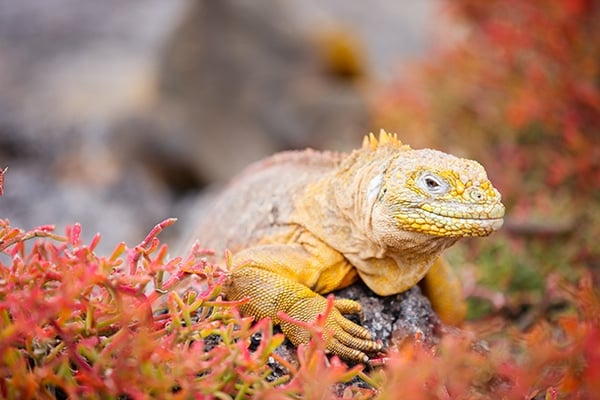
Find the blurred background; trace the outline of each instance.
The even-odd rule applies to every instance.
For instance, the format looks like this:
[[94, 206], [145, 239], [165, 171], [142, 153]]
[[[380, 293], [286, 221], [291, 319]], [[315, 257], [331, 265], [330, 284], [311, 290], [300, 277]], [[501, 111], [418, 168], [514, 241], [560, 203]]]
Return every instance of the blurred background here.
[[495, 311], [517, 318], [524, 326], [553, 307], [547, 300], [548, 277], [575, 280], [590, 270], [597, 284], [600, 261], [600, 29], [600, 2], [592, 0], [446, 0], [349, 2], [342, 0], [315, 1], [233, 0], [105, 0], [97, 3], [72, 0], [0, 0], [0, 168], [7, 166], [4, 195], [0, 199], [0, 216], [25, 229], [54, 223], [61, 233], [66, 225], [79, 221], [88, 240], [98, 231], [104, 236], [98, 251], [108, 253], [120, 241], [137, 244], [155, 223], [173, 215], [181, 220], [162, 237], [174, 242], [200, 207], [198, 198], [206, 189], [220, 186], [247, 164], [279, 150], [308, 147], [344, 151], [359, 146], [363, 134], [384, 128], [414, 147], [434, 147], [481, 161], [502, 193], [508, 209], [505, 229], [491, 238], [468, 241], [450, 251], [450, 260], [460, 268], [475, 316]]
[[169, 216], [183, 217], [194, 195], [210, 184], [221, 184], [250, 163], [282, 149], [311, 147], [344, 150], [358, 146], [370, 123], [367, 99], [372, 82], [393, 77], [398, 65], [425, 52], [429, 45], [427, 31], [434, 12], [433, 1], [393, 3], [379, 0], [367, 9], [341, 1], [260, 1], [111, 0], [91, 3], [74, 0], [0, 0], [0, 165], [8, 167], [5, 196], [0, 199], [0, 216], [23, 228], [52, 223], [62, 232], [65, 225], [79, 221], [87, 238], [102, 232], [102, 249], [107, 251], [123, 240], [130, 244], [139, 242], [154, 224]]

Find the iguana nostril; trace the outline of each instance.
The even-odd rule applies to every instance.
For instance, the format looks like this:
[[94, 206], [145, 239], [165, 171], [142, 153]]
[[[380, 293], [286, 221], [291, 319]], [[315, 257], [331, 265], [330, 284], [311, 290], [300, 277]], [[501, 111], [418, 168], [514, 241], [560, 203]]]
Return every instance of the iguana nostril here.
[[470, 196], [472, 200], [477, 201], [483, 201], [485, 197], [484, 193], [480, 190], [476, 188], [473, 188], [470, 193]]

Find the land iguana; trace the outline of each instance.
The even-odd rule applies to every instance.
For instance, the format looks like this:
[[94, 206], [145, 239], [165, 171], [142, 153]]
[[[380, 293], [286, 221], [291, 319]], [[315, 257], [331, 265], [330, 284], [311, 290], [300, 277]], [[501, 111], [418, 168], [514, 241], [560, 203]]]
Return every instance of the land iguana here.
[[[373, 134], [365, 137], [362, 148], [346, 154], [310, 150], [283, 152], [252, 165], [226, 188], [198, 226], [193, 236], [201, 245], [219, 252], [231, 249], [233, 264], [241, 266], [230, 271], [230, 284], [224, 293], [231, 300], [249, 299], [240, 308], [242, 313], [259, 319], [270, 317], [295, 346], [311, 338], [306, 330], [280, 317], [281, 311], [296, 320], [312, 322], [327, 309], [327, 300], [323, 295], [361, 280], [376, 294], [386, 296], [400, 293], [422, 281], [434, 308], [444, 323], [457, 324], [464, 318], [465, 307], [459, 282], [448, 265], [440, 256], [441, 252], [461, 238], [488, 235], [502, 226], [504, 209], [499, 192], [493, 187], [480, 163], [429, 149], [412, 149], [393, 136], [382, 130], [378, 141]], [[324, 327], [330, 334], [325, 338], [328, 351], [345, 359], [364, 362], [381, 347], [364, 328], [347, 319], [342, 315], [360, 313], [361, 305], [353, 300], [336, 299]]]

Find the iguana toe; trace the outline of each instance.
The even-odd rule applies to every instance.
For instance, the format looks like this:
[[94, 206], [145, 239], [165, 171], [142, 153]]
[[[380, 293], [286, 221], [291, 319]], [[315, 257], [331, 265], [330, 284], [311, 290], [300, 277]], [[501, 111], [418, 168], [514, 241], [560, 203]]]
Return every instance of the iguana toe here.
[[352, 315], [361, 314], [362, 310], [361, 304], [353, 300], [347, 299], [335, 299], [334, 302], [334, 306], [343, 314], [354, 314]]

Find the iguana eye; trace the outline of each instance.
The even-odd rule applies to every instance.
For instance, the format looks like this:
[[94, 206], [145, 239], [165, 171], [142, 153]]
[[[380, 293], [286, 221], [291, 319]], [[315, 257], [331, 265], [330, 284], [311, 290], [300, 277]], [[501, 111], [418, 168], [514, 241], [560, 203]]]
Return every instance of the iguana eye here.
[[449, 190], [449, 186], [447, 182], [440, 177], [430, 172], [426, 172], [418, 178], [417, 183], [420, 187], [428, 193], [436, 195], [444, 194]]
[[438, 182], [432, 178], [430, 177], [428, 177], [424, 179], [427, 186], [430, 190], [434, 190], [440, 186]]

